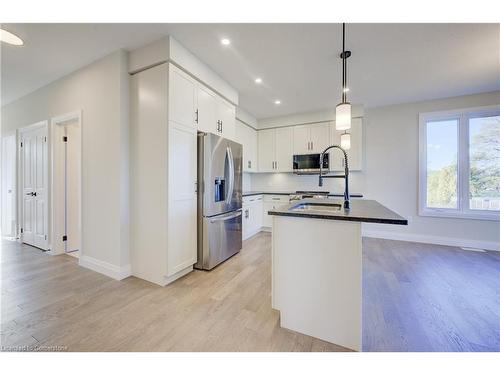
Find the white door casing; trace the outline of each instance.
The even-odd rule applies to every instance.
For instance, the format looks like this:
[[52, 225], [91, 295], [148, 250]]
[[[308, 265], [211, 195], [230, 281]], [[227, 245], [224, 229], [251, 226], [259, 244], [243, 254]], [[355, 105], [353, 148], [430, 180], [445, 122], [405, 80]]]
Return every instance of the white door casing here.
[[16, 138], [15, 133], [2, 138], [1, 179], [2, 179], [1, 190], [2, 198], [1, 202], [2, 228], [2, 236], [11, 237], [16, 237]]

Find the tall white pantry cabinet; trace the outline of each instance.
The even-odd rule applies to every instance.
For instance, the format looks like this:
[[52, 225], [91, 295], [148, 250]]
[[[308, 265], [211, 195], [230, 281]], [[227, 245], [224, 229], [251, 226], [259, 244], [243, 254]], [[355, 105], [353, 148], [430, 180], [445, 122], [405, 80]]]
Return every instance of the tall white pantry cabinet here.
[[191, 271], [197, 257], [196, 233], [197, 229], [197, 201], [196, 197], [197, 181], [197, 128], [196, 117], [197, 83], [193, 78], [169, 62], [156, 66], [131, 75], [131, 94], [130, 98], [131, 114], [131, 132], [130, 136], [131, 152], [131, 262], [133, 275], [160, 285], [165, 285]]

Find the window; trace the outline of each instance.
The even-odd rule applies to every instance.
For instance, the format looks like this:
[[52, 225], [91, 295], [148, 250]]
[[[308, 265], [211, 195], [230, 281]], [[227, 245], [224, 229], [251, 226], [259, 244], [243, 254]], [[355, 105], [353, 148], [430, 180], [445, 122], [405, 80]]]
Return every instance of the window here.
[[484, 108], [420, 114], [420, 132], [419, 215], [434, 216], [500, 220], [500, 106]]

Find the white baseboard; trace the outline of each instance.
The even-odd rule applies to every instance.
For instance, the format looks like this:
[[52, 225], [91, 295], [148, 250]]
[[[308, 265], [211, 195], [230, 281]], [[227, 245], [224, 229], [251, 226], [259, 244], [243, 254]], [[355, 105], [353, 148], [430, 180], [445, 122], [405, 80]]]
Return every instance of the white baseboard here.
[[259, 228], [247, 234], [243, 237], [243, 240], [246, 240], [252, 237], [258, 233], [261, 232], [261, 228]]
[[80, 255], [79, 260], [79, 265], [83, 267], [87, 268], [105, 275], [117, 280], [121, 280], [127, 277], [131, 276], [131, 266], [129, 265], [122, 267], [117, 266], [107, 262], [99, 260], [95, 258], [88, 256], [84, 255]]
[[167, 285], [184, 276], [193, 271], [193, 267], [192, 265], [168, 277], [166, 275], [164, 278], [165, 282], [163, 285], [163, 286]]
[[365, 237], [369, 237], [396, 240], [413, 242], [434, 244], [459, 247], [469, 247], [488, 250], [500, 251], [500, 244], [492, 241], [482, 241], [447, 237], [416, 234], [410, 233], [403, 233], [387, 231], [371, 230], [363, 230], [362, 235]]

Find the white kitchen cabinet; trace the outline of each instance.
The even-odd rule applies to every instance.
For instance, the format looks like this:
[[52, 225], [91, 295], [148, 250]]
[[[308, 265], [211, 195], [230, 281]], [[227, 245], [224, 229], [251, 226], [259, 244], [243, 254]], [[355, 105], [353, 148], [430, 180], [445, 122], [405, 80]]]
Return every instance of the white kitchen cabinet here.
[[211, 91], [202, 85], [198, 84], [197, 87], [197, 107], [195, 111], [196, 119], [199, 131], [210, 133], [217, 133], [217, 99], [216, 94]]
[[259, 172], [291, 172], [293, 167], [293, 130], [288, 127], [275, 129], [263, 130], [258, 132], [258, 146]]
[[225, 138], [233, 140], [235, 139], [235, 131], [236, 111], [235, 106], [231, 104], [225, 100], [217, 96], [217, 104], [216, 109], [217, 117], [219, 128], [219, 133]]
[[309, 126], [310, 130], [310, 134], [311, 148], [312, 153], [321, 153], [329, 146], [330, 138], [330, 128], [329, 123], [322, 123], [318, 124], [313, 124]]
[[244, 240], [252, 236], [260, 231], [262, 227], [263, 207], [263, 201], [262, 195], [256, 195], [254, 196], [244, 197], [243, 202], [243, 217], [242, 221], [243, 227], [243, 238]]
[[274, 128], [269, 130], [258, 130], [258, 154], [259, 172], [275, 172], [275, 132]]
[[258, 168], [257, 159], [258, 151], [257, 147], [258, 143], [257, 136], [258, 138], [257, 131], [252, 128], [244, 123], [237, 119], [236, 121], [235, 136], [236, 141], [243, 145], [243, 172], [257, 172]]
[[303, 125], [299, 126], [293, 126], [293, 153], [297, 155], [302, 155], [311, 153], [310, 140], [310, 129], [308, 125]]
[[282, 128], [275, 129], [275, 171], [280, 172], [293, 172], [293, 133], [292, 128], [286, 127]]
[[169, 125], [169, 146], [168, 161], [169, 171], [168, 198], [169, 203], [168, 207], [169, 237], [168, 235], [167, 275], [169, 277], [197, 262], [197, 243], [195, 234], [197, 226], [197, 196], [196, 192], [197, 170], [197, 133], [196, 129], [179, 125], [172, 121]]
[[304, 154], [321, 153], [328, 145], [330, 137], [329, 123], [318, 123], [320, 124], [302, 125], [293, 127], [293, 154], [300, 155]]
[[191, 127], [196, 127], [195, 117], [196, 99], [196, 81], [191, 77], [176, 67], [171, 66], [169, 73], [169, 91], [168, 112], [169, 120], [184, 125]]
[[272, 216], [268, 215], [268, 211], [289, 203], [289, 195], [264, 195], [263, 200], [263, 213], [262, 226], [266, 228], [272, 228]]
[[131, 180], [130, 194], [131, 228], [130, 238], [131, 266], [133, 275], [160, 285], [165, 285], [190, 272], [197, 259], [197, 246], [196, 242], [197, 224], [196, 176], [197, 172], [197, 130], [195, 114], [196, 83], [194, 79], [173, 65], [165, 63], [132, 75], [130, 88], [131, 126], [130, 146]]
[[[346, 151], [348, 157], [349, 167], [350, 171], [357, 171], [362, 170], [363, 158], [363, 128], [362, 119], [358, 118], [352, 120], [351, 127], [348, 131], [351, 135], [351, 148]], [[330, 171], [344, 171], [344, 159], [342, 153], [338, 150], [330, 150]], [[333, 122], [330, 127], [331, 135], [331, 144], [340, 145], [340, 137], [343, 131], [337, 131]]]

